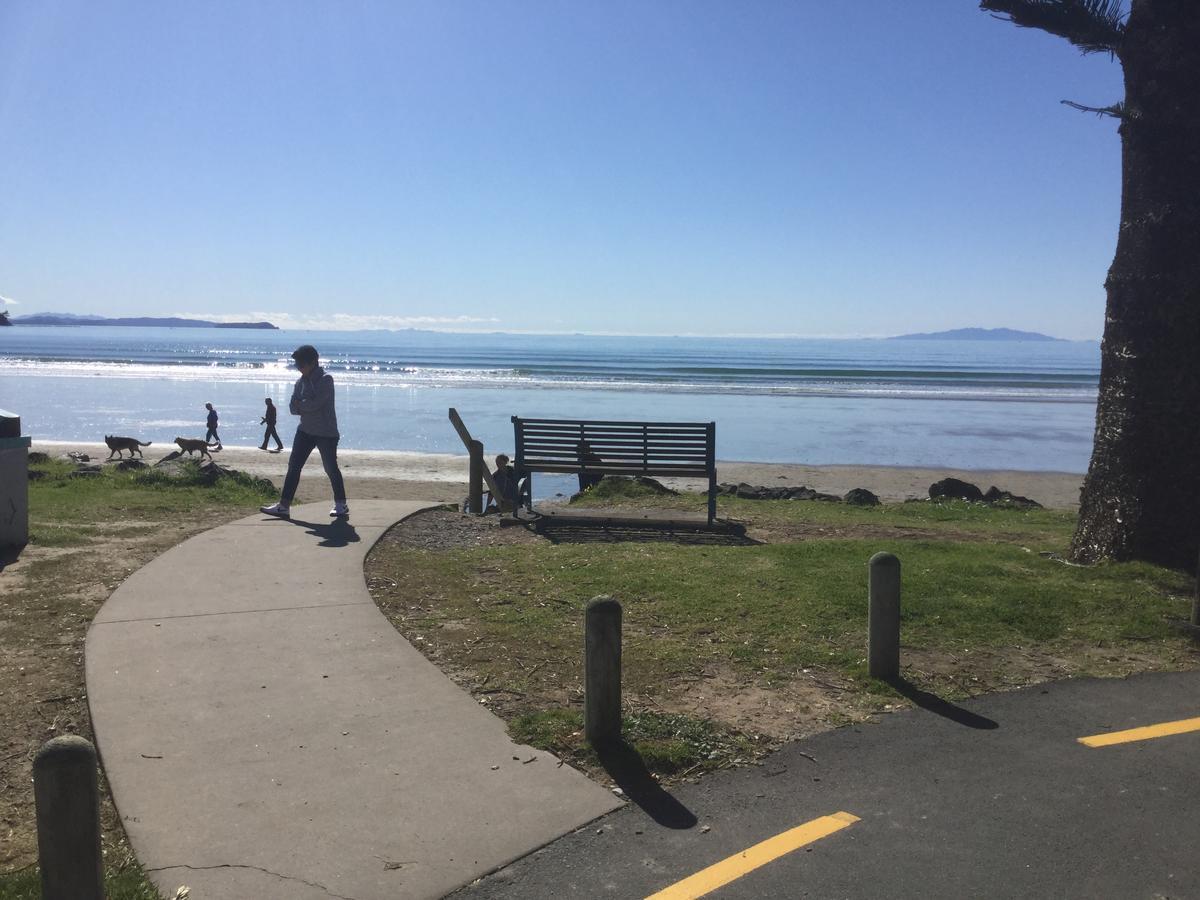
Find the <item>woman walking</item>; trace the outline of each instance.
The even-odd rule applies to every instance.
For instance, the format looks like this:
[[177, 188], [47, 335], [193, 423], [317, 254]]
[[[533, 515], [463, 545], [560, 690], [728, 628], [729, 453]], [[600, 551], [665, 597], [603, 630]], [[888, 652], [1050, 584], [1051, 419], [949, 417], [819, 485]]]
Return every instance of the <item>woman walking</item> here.
[[342, 475], [337, 462], [337, 447], [340, 437], [336, 419], [333, 377], [320, 366], [318, 352], [312, 345], [302, 345], [291, 355], [301, 376], [296, 382], [289, 404], [289, 411], [301, 419], [295, 435], [280, 499], [277, 503], [259, 508], [263, 513], [285, 519], [290, 517], [290, 506], [298, 485], [302, 468], [315, 447], [319, 452], [324, 469], [330, 481], [335, 503], [329, 515], [338, 518], [347, 518], [349, 512]]

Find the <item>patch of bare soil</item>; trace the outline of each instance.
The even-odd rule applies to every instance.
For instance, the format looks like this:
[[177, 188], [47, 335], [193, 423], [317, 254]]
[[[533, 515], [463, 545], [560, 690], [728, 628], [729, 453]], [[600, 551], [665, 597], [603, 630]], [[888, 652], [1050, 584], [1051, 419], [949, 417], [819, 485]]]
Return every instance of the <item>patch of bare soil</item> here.
[[747, 536], [763, 543], [780, 543], [813, 540], [917, 540], [938, 540], [962, 542], [972, 542], [994, 540], [994, 536], [989, 537], [974, 532], [943, 528], [929, 529], [917, 527], [864, 524], [840, 526], [818, 525], [801, 522], [788, 522], [748, 526], [746, 532]]
[[504, 545], [537, 543], [542, 540], [531, 528], [523, 525], [503, 525], [500, 515], [473, 516], [464, 514], [454, 509], [437, 509], [426, 511], [405, 520], [388, 531], [380, 544], [393, 544], [407, 548], [437, 551], [445, 551]]
[[[12, 871], [35, 863], [37, 855], [36, 826], [32, 787], [32, 761], [43, 742], [62, 734], [77, 734], [94, 741], [88, 710], [83, 664], [84, 638], [92, 618], [113, 590], [130, 574], [166, 550], [195, 533], [245, 514], [226, 509], [192, 511], [186, 521], [139, 522], [137, 529], [115, 528], [108, 521], [92, 523], [105, 529], [104, 535], [72, 547], [43, 547], [31, 544], [0, 572], [0, 730], [0, 871]], [[102, 784], [103, 847], [110, 866], [122, 867], [132, 856], [106, 786]]]

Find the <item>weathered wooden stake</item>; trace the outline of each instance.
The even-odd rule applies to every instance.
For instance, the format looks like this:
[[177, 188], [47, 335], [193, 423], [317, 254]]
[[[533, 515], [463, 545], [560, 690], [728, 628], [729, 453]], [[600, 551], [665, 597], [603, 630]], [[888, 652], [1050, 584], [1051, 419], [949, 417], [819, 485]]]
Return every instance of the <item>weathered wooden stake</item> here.
[[611, 597], [599, 596], [589, 602], [585, 614], [585, 737], [593, 746], [619, 740], [621, 733], [621, 636], [622, 608], [619, 602]]
[[1198, 561], [1196, 576], [1196, 584], [1191, 619], [1191, 625], [1200, 627], [1200, 561]]
[[898, 677], [900, 665], [900, 608], [901, 568], [899, 559], [890, 553], [880, 552], [872, 556], [869, 562], [869, 648], [868, 652], [869, 674], [874, 678], [889, 679]]
[[470, 467], [469, 472], [469, 498], [468, 502], [470, 511], [476, 514], [483, 514], [483, 490], [484, 470], [486, 466], [483, 454], [483, 445], [480, 441], [472, 440], [469, 444]]
[[91, 743], [79, 736], [62, 736], [50, 740], [38, 751], [33, 766], [37, 828], [43, 900], [104, 900], [103, 871], [100, 838], [99, 802], [96, 753]]

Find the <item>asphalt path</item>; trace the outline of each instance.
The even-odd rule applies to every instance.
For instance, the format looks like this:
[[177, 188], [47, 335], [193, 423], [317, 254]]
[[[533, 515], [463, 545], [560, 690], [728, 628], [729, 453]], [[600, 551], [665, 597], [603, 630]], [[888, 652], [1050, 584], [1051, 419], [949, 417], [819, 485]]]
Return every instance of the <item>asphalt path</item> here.
[[[1148, 898], [1200, 898], [1200, 730], [1102, 747], [1086, 747], [1079, 738], [1200, 716], [1200, 671], [1058, 682], [951, 705], [917, 694], [923, 707], [883, 716], [875, 723], [838, 729], [786, 747], [758, 766], [721, 774], [665, 793], [627, 763], [620, 777], [634, 802], [453, 894], [455, 898], [650, 897], [764, 898]], [[806, 831], [776, 840], [804, 844], [770, 859], [781, 847], [744, 851], [816, 819], [815, 829], [833, 832], [805, 842]], [[678, 883], [728, 858], [734, 872], [760, 861], [760, 866], [715, 888], [729, 872], [699, 876], [702, 885]]]

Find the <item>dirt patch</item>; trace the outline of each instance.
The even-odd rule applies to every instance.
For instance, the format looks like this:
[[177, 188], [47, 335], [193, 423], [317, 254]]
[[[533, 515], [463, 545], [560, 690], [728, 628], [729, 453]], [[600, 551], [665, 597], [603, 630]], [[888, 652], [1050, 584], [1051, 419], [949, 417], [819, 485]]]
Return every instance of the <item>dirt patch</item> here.
[[388, 531], [380, 544], [439, 552], [495, 546], [531, 544], [542, 540], [530, 526], [520, 525], [503, 526], [499, 515], [476, 516], [464, 514], [454, 509], [436, 509], [422, 512], [403, 521]]
[[807, 671], [785, 682], [757, 683], [731, 671], [723, 670], [709, 673], [697, 680], [675, 685], [662, 696], [651, 701], [654, 707], [670, 712], [679, 712], [720, 722], [756, 739], [764, 739], [773, 746], [868, 718], [872, 711], [838, 675], [827, 672]]

